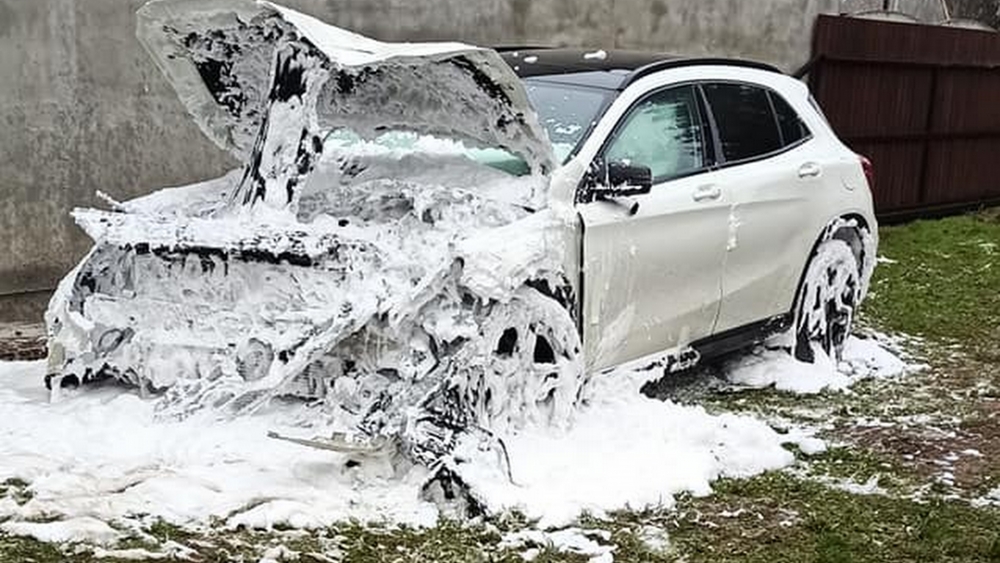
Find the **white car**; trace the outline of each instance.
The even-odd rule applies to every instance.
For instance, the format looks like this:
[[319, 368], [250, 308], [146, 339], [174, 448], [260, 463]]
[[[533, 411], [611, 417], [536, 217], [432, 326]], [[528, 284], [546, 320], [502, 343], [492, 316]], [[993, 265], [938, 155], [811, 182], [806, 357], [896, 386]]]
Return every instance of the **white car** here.
[[669, 348], [688, 347], [711, 357], [761, 340], [765, 335], [795, 327], [795, 353], [801, 360], [812, 361], [811, 340], [829, 354], [839, 354], [874, 264], [876, 225], [869, 188], [871, 164], [839, 142], [803, 83], [763, 64], [736, 60], [672, 58], [649, 54], [554, 49], [506, 52], [505, 57], [526, 83], [528, 94], [564, 165], [552, 173], [552, 198], [573, 205], [578, 216], [574, 242], [580, 248], [571, 267], [581, 272], [573, 287], [578, 295], [585, 355], [591, 369], [601, 369]]
[[869, 189], [869, 164], [838, 141], [802, 83], [765, 65], [740, 61], [568, 49], [490, 50], [459, 44], [389, 44], [365, 38], [270, 3], [247, 0], [154, 0], [140, 10], [139, 36], [207, 137], [245, 164], [219, 179], [159, 192], [103, 210], [77, 210], [73, 216], [95, 241], [94, 249], [61, 284], [46, 313], [50, 331], [49, 384], [54, 387], [112, 377], [162, 396], [163, 413], [182, 414], [205, 406], [246, 413], [286, 394], [323, 399], [339, 438], [310, 444], [357, 452], [394, 446], [405, 459], [438, 467], [438, 494], [455, 485], [463, 440], [492, 440], [526, 424], [569, 424], [574, 410], [588, 400], [589, 381], [607, 368], [657, 353], [673, 371], [785, 332], [789, 351], [808, 362], [818, 353], [839, 354], [874, 267], [876, 226]]

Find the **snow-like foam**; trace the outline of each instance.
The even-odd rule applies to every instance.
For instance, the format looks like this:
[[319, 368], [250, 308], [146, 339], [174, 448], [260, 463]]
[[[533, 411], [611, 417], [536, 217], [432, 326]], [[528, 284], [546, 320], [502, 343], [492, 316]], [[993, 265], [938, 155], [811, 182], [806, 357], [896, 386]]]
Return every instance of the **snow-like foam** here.
[[[203, 415], [166, 423], [155, 418], [155, 401], [141, 399], [129, 390], [112, 386], [66, 393], [52, 402], [41, 383], [43, 362], [0, 363], [0, 482], [17, 477], [29, 483], [30, 500], [19, 505], [11, 496], [0, 500], [0, 520], [6, 533], [30, 535], [48, 541], [113, 542], [115, 529], [130, 529], [152, 517], [188, 526], [206, 525], [211, 517], [221, 518], [228, 526], [314, 528], [351, 518], [430, 525], [437, 521], [438, 508], [417, 498], [426, 472], [420, 468], [398, 477], [387, 464], [372, 463], [347, 470], [344, 456], [266, 438], [268, 430], [301, 435], [322, 413], [299, 404], [274, 404], [255, 415], [220, 421]], [[620, 507], [671, 506], [678, 493], [710, 494], [712, 481], [720, 477], [746, 477], [790, 464], [794, 459], [783, 443], [821, 452], [823, 443], [801, 428], [780, 433], [750, 415], [710, 414], [702, 408], [646, 398], [638, 390], [648, 380], [660, 376], [657, 371], [623, 368], [595, 376], [592, 403], [578, 412], [573, 426], [567, 430], [530, 428], [505, 436], [513, 483], [491, 465], [467, 469], [464, 474], [493, 509], [512, 508], [542, 520], [542, 525], [566, 524], [584, 510], [598, 515]], [[819, 370], [770, 355], [744, 360], [783, 388], [811, 388]], [[883, 366], [873, 373], [887, 375], [903, 363], [873, 341], [851, 340], [846, 349], [847, 365], [857, 366], [861, 360]], [[749, 381], [747, 365], [737, 365], [730, 377]], [[846, 383], [858, 377], [839, 372]]]
[[744, 356], [728, 364], [725, 369], [727, 380], [736, 386], [754, 388], [773, 387], [778, 390], [802, 394], [814, 394], [825, 390], [838, 391], [846, 389], [861, 379], [895, 377], [920, 367], [908, 365], [897, 356], [879, 344], [877, 338], [861, 338], [850, 336], [845, 346], [841, 361], [837, 364], [819, 349], [815, 349], [816, 362], [810, 364], [799, 361], [784, 351], [778, 350], [767, 350]]

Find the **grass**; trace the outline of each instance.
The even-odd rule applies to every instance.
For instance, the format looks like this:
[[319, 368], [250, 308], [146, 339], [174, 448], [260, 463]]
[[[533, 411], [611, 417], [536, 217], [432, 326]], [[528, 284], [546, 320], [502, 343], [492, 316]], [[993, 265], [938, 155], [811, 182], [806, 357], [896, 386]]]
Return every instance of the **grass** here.
[[886, 329], [932, 339], [941, 342], [961, 342], [973, 353], [991, 362], [1000, 362], [1000, 210], [929, 221], [917, 221], [906, 225], [881, 228], [879, 254], [891, 260], [878, 265], [862, 314]]
[[[461, 523], [443, 519], [437, 526], [425, 528], [347, 522], [336, 526], [310, 532], [284, 531], [229, 530], [221, 527], [194, 532], [163, 522], [157, 522], [115, 546], [114, 550], [143, 549], [156, 553], [164, 539], [171, 539], [192, 549], [185, 558], [206, 563], [241, 561], [257, 562], [271, 548], [281, 548], [285, 555], [277, 560], [308, 562], [353, 561], [362, 563], [391, 561], [399, 563], [447, 562], [522, 563], [521, 551], [534, 547], [538, 552], [534, 560], [539, 563], [568, 562], [586, 563], [590, 557], [572, 553], [561, 553], [544, 544], [519, 546], [515, 548], [501, 547], [503, 528], [494, 523]], [[58, 546], [25, 538], [7, 536], [0, 532], [0, 562], [81, 563], [121, 563], [131, 560], [126, 553], [108, 554], [87, 546]], [[666, 561], [642, 546], [638, 538], [623, 524], [612, 535], [614, 543], [629, 560], [656, 563]]]
[[[798, 479], [783, 473], [769, 473], [749, 480], [724, 480], [717, 483], [713, 497], [683, 500], [671, 536], [690, 562], [823, 562], [939, 562], [1000, 563], [1000, 511], [976, 510], [964, 502], [935, 500], [926, 503], [880, 495], [857, 495], [827, 487], [815, 481]], [[750, 508], [733, 518], [734, 506]]]
[[[1000, 484], [1000, 322], [1000, 209], [982, 213], [882, 228], [879, 254], [891, 260], [878, 265], [862, 315], [863, 324], [887, 332], [902, 332], [927, 339], [920, 351], [931, 367], [902, 381], [866, 381], [853, 386], [853, 394], [827, 393], [805, 397], [764, 390], [709, 396], [706, 402], [712, 409], [744, 411], [806, 423], [827, 425], [826, 437], [844, 444], [800, 462], [799, 471], [771, 473], [746, 480], [717, 481], [712, 497], [681, 499], [670, 535], [679, 553], [689, 562], [885, 562], [922, 561], [1000, 563], [1000, 508], [974, 508], [967, 501]], [[980, 450], [985, 456], [963, 458], [950, 467], [959, 482], [954, 488], [936, 480], [943, 469], [936, 464], [944, 455], [968, 448]], [[833, 481], [865, 483], [874, 478], [888, 495], [856, 495], [829, 485]], [[891, 428], [858, 428], [858, 417], [894, 422]], [[908, 425], [898, 422], [917, 415], [922, 422]]]
[[[605, 530], [616, 562], [660, 563], [669, 561], [706, 562], [939, 562], [1000, 563], [1000, 507], [975, 508], [967, 501], [1000, 485], [1000, 210], [989, 212], [882, 228], [880, 254], [892, 261], [879, 264], [861, 317], [864, 324], [883, 331], [912, 334], [926, 339], [920, 350], [931, 368], [899, 381], [861, 381], [848, 392], [800, 396], [763, 389], [738, 393], [704, 393], [694, 398], [713, 411], [755, 412], [769, 420], [824, 426], [824, 436], [836, 444], [824, 452], [809, 457], [796, 450], [797, 463], [791, 471], [772, 472], [742, 480], [717, 480], [711, 497], [681, 497], [673, 509], [624, 510], [605, 519], [583, 515], [576, 524], [581, 528]], [[537, 548], [536, 562], [587, 562], [581, 554], [561, 553], [545, 545], [500, 547], [505, 533], [535, 527], [531, 521], [515, 516], [468, 524], [444, 520], [429, 529], [347, 522], [313, 532], [228, 530], [220, 522], [198, 531], [156, 521], [121, 542], [118, 548], [160, 549], [168, 539], [190, 547], [197, 562], [258, 561], [268, 548], [280, 545], [298, 553], [298, 562], [521, 562], [524, 549]], [[96, 558], [92, 548], [54, 545], [0, 534], [0, 562], [121, 563], [124, 559]], [[941, 457], [968, 449], [982, 451], [982, 457], [965, 456], [946, 469], [956, 474], [954, 487], [939, 482]], [[28, 482], [12, 480], [0, 483], [0, 495], [22, 504], [32, 499]], [[886, 494], [858, 495], [838, 487], [838, 483], [864, 484], [873, 480]], [[891, 422], [885, 428], [859, 425], [859, 418]], [[669, 547], [648, 540], [664, 530], [669, 534]]]

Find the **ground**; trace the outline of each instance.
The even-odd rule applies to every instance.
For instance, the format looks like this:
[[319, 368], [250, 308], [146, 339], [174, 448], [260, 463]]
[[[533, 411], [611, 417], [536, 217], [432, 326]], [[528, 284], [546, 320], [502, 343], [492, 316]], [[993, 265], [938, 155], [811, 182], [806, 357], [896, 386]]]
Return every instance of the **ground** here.
[[[1000, 211], [987, 212], [882, 229], [879, 267], [862, 314], [860, 331], [892, 334], [913, 363], [922, 362], [927, 368], [903, 377], [860, 381], [847, 390], [801, 395], [768, 389], [740, 390], [717, 384], [717, 370], [712, 366], [661, 381], [651, 392], [672, 402], [701, 404], [711, 413], [749, 413], [781, 432], [808, 427], [827, 443], [827, 448], [787, 445], [796, 458], [790, 466], [743, 479], [719, 478], [708, 495], [681, 495], [674, 507], [627, 510], [597, 517], [582, 515], [570, 529], [538, 531], [536, 524], [517, 514], [464, 524], [444, 520], [429, 528], [343, 522], [308, 532], [276, 527], [266, 531], [234, 528], [221, 523], [188, 530], [154, 519], [111, 548], [48, 544], [0, 533], [0, 561], [123, 561], [148, 553], [199, 561], [440, 561], [667, 561], [939, 561], [1000, 562]], [[12, 479], [0, 484], [0, 501], [29, 502], [32, 484]], [[669, 472], [671, 467], [649, 468], [649, 472]]]
[[17, 323], [0, 323], [0, 360], [28, 360], [45, 356], [45, 340], [44, 325], [37, 323], [19, 322]]

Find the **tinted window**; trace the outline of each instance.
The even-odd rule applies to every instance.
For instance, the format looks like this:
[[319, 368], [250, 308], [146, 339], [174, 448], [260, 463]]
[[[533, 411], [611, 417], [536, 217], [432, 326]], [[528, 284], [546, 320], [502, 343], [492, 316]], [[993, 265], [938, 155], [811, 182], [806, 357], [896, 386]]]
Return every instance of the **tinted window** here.
[[631, 110], [606, 151], [604, 159], [608, 162], [616, 161], [649, 167], [656, 182], [686, 174], [703, 168], [706, 164], [704, 139], [694, 89], [688, 86], [658, 92], [642, 101]]
[[710, 83], [704, 85], [703, 89], [715, 118], [719, 133], [724, 159], [731, 162], [755, 157], [775, 151], [782, 147], [779, 131], [765, 90], [749, 85], [729, 83]]
[[787, 146], [794, 145], [810, 135], [809, 131], [799, 116], [789, 104], [779, 95], [773, 92], [769, 92], [771, 100], [777, 119], [782, 138], [783, 146]]

